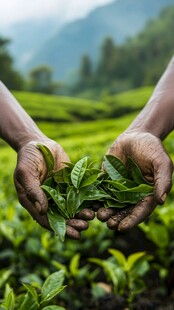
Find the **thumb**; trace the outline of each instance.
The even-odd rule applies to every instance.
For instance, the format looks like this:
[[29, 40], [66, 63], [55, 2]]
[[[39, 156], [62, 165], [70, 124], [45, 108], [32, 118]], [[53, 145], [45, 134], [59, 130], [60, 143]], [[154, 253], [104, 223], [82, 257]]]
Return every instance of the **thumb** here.
[[154, 195], [158, 204], [163, 204], [166, 198], [167, 194], [170, 190], [172, 186], [172, 181], [173, 165], [172, 161], [166, 153], [167, 152], [164, 152], [160, 154], [160, 156], [153, 162], [154, 178]]

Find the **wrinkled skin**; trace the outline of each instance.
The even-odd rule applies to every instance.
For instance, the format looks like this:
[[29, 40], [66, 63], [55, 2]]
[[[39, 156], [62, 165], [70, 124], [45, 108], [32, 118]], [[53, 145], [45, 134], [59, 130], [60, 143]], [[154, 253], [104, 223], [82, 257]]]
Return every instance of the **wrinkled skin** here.
[[154, 184], [154, 195], [146, 197], [134, 206], [128, 207], [121, 209], [110, 208], [108, 209], [100, 208], [97, 213], [97, 217], [102, 221], [106, 221], [109, 228], [112, 229], [117, 229], [123, 231], [130, 229], [142, 222], [150, 215], [158, 204], [163, 204], [167, 195], [171, 188], [172, 182], [173, 164], [162, 144], [160, 139], [149, 133], [129, 131], [119, 136], [112, 145], [108, 152], [108, 153], [119, 157], [125, 164], [127, 163], [126, 159], [128, 156], [133, 158], [133, 160], [137, 163], [146, 179]]
[[[41, 143], [46, 145], [49, 148], [53, 155], [55, 160], [55, 165], [54, 169], [57, 170], [63, 167], [63, 162], [68, 162], [69, 158], [60, 145], [53, 141], [45, 138], [45, 141], [41, 140], [30, 142], [23, 146], [18, 153], [18, 157], [17, 164], [14, 174], [14, 181], [16, 188], [18, 196], [19, 201], [22, 206], [26, 208], [33, 218], [35, 220], [43, 227], [47, 229], [51, 229], [46, 215], [47, 210], [48, 206], [48, 201], [45, 194], [40, 186], [43, 182], [47, 176], [47, 169], [45, 161], [43, 156], [40, 150], [36, 146], [37, 143]], [[87, 209], [80, 212], [75, 219], [71, 219], [67, 221], [67, 229], [66, 233], [67, 237], [74, 239], [80, 239], [80, 232], [88, 228], [88, 224], [87, 221], [94, 218], [94, 213], [91, 209]]]

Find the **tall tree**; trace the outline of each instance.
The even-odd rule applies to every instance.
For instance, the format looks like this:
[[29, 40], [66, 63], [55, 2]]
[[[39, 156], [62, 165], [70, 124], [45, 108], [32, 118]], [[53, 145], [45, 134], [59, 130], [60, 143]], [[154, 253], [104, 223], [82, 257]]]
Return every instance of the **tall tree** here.
[[30, 90], [34, 92], [48, 93], [53, 93], [54, 91], [54, 84], [52, 80], [52, 70], [49, 66], [45, 65], [41, 65], [33, 69], [30, 73], [30, 87], [29, 85]]
[[7, 49], [7, 46], [10, 42], [10, 40], [5, 38], [0, 37], [0, 80], [2, 80], [7, 87], [12, 90], [19, 90], [23, 89], [24, 85], [24, 81], [22, 77], [19, 72], [16, 71], [13, 67], [13, 60], [9, 53]]
[[101, 48], [101, 54], [99, 62], [97, 68], [97, 73], [99, 76], [100, 80], [101, 80], [105, 83], [112, 79], [113, 78], [114, 68], [116, 57], [117, 56], [115, 43], [114, 42], [112, 38], [108, 37], [104, 40], [102, 47]]
[[82, 88], [85, 88], [90, 86], [91, 79], [92, 75], [92, 64], [89, 56], [87, 55], [83, 55], [81, 59], [81, 62], [79, 72], [79, 77], [80, 85], [78, 85]]

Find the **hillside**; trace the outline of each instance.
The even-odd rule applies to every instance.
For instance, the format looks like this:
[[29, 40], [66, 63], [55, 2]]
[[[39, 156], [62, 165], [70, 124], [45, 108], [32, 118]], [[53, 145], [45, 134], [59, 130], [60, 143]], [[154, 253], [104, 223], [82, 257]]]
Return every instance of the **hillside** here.
[[90, 100], [79, 98], [75, 98], [69, 97], [48, 95], [36, 93], [19, 92], [15, 91], [14, 95], [23, 107], [34, 120], [38, 122], [45, 122], [68, 123], [95, 120], [114, 118], [132, 112], [139, 111], [145, 105], [149, 98], [152, 92], [153, 87], [145, 87], [147, 88], [142, 88], [131, 90], [115, 96], [108, 96], [104, 98], [102, 102], [98, 101]]
[[[153, 89], [152, 87], [137, 89], [114, 96], [107, 97], [103, 103], [78, 99], [52, 96], [46, 96], [41, 94], [37, 94], [18, 92], [14, 92], [14, 95], [25, 109], [33, 118], [36, 122], [39, 128], [49, 137], [60, 143], [65, 149], [71, 157], [71, 160], [75, 161], [88, 154], [92, 160], [101, 160], [107, 150], [116, 137], [127, 128], [138, 113], [143, 107], [149, 99]], [[5, 165], [8, 156], [13, 156], [12, 162], [15, 162], [15, 152], [8, 148], [7, 152], [1, 148], [0, 157], [1, 155], [1, 160]], [[87, 109], [88, 106], [88, 113], [94, 117], [84, 122], [83, 114], [78, 120], [73, 118], [77, 111], [78, 112]], [[172, 143], [174, 133], [165, 140], [166, 147], [168, 147], [168, 143]], [[124, 109], [124, 112], [121, 117], [113, 117], [116, 115], [120, 114], [120, 108]], [[102, 117], [98, 115], [97, 109], [100, 108], [103, 112]], [[5, 144], [2, 139], [0, 142], [0, 147], [4, 146]]]
[[[70, 153], [72, 160], [76, 160], [85, 154], [90, 156], [92, 159], [101, 158], [117, 135], [124, 131], [134, 118], [147, 102], [152, 92], [152, 87], [136, 89], [114, 96], [107, 96], [103, 102], [99, 102], [91, 100], [86, 100], [78, 98], [55, 96], [14, 91], [15, 98], [19, 101], [22, 106], [36, 122], [38, 126], [48, 137], [57, 141]], [[4, 146], [6, 143], [2, 140], [0, 140], [0, 147]], [[15, 152], [10, 152], [9, 154], [13, 153], [15, 157]]]
[[[135, 36], [119, 46], [110, 39], [106, 39], [101, 50], [101, 56], [93, 70], [87, 72], [83, 61], [79, 65], [79, 72], [80, 72], [78, 81], [74, 86], [74, 95], [86, 98], [96, 98], [100, 96], [104, 93], [109, 93], [113, 94], [140, 87], [150, 85], [156, 85], [174, 53], [174, 5], [167, 7], [158, 15], [158, 17], [148, 22], [142, 31]], [[86, 55], [86, 59], [90, 59]], [[87, 69], [91, 68], [88, 65]]]
[[71, 75], [74, 70], [78, 68], [79, 60], [83, 54], [89, 54], [94, 62], [98, 55], [101, 44], [103, 40], [106, 36], [111, 36], [119, 44], [124, 42], [129, 37], [136, 35], [144, 26], [148, 20], [157, 16], [160, 10], [170, 4], [174, 4], [174, 0], [119, 0], [112, 3], [96, 9], [85, 18], [69, 24], [62, 28], [58, 33], [48, 40], [41, 46], [25, 67], [24, 69], [28, 70], [39, 64], [47, 64], [53, 68], [54, 72], [54, 77], [57, 79], [64, 79]]

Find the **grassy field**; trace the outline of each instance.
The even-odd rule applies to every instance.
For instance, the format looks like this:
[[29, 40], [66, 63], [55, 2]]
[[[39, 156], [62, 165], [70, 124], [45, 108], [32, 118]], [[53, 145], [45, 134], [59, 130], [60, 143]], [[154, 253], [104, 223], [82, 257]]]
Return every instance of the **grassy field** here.
[[75, 125], [67, 124], [61, 124], [59, 125], [55, 123], [50, 124], [40, 123], [38, 125], [41, 130], [50, 137], [60, 143], [68, 153], [71, 159], [74, 161], [86, 155], [90, 156], [92, 160], [99, 159], [101, 160], [110, 145], [120, 133], [124, 131], [134, 118], [136, 114], [134, 113], [117, 119], [113, 119], [99, 120], [86, 122], [76, 123]]
[[18, 92], [14, 92], [14, 95], [28, 113], [36, 120], [58, 121], [61, 122], [70, 122], [86, 120], [93, 120], [102, 118], [106, 116], [108, 112], [107, 106], [104, 103], [96, 101], [81, 99], [77, 98], [49, 95], [42, 94], [36, 93]]
[[[93, 160], [101, 160], [111, 144], [120, 133], [124, 131], [147, 102], [153, 90], [152, 86], [129, 91], [115, 96], [105, 97], [103, 102], [99, 102], [75, 98], [54, 96], [22, 92], [14, 92], [14, 95], [23, 107], [36, 122], [39, 128], [49, 137], [60, 143], [69, 155], [72, 161], [75, 161], [84, 156], [88, 155]], [[15, 158], [15, 153], [5, 147], [0, 154], [0, 158], [5, 157]], [[170, 135], [165, 143], [168, 149], [173, 149], [173, 135]], [[124, 115], [118, 117], [119, 113]]]
[[[97, 219], [90, 221], [88, 230], [82, 232], [82, 238], [77, 242], [67, 238], [62, 244], [57, 237], [49, 231], [45, 230], [33, 220], [25, 208], [21, 208], [13, 182], [13, 174], [16, 164], [16, 153], [6, 143], [1, 140], [0, 159], [0, 200], [1, 204], [0, 213], [0, 245], [1, 249], [0, 258], [0, 304], [3, 296], [7, 297], [7, 293], [11, 286], [14, 291], [8, 295], [7, 309], [26, 309], [26, 290], [22, 283], [36, 286], [36, 292], [40, 292], [40, 288], [43, 282], [52, 272], [62, 269], [66, 271], [65, 285], [67, 285], [65, 293], [59, 296], [54, 303], [64, 305], [70, 304], [69, 309], [82, 309], [79, 299], [79, 289], [82, 295], [81, 299], [84, 303], [84, 292], [87, 292], [87, 301], [92, 295], [98, 305], [98, 298], [103, 295], [104, 290], [98, 295], [98, 284], [101, 280], [114, 291], [112, 287], [112, 280], [105, 278], [105, 272], [98, 268], [95, 270], [93, 265], [90, 266], [89, 258], [96, 257], [111, 265], [112, 261], [108, 257], [108, 248], [119, 248], [126, 256], [128, 252], [135, 255], [133, 259], [139, 256], [139, 250], [152, 254], [154, 258], [150, 266], [151, 270], [159, 270], [159, 277], [158, 282], [163, 300], [166, 289], [163, 283], [167, 281], [167, 275], [170, 271], [169, 266], [173, 260], [173, 244], [174, 210], [173, 201], [174, 189], [171, 190], [171, 194], [164, 208], [158, 208], [150, 218], [149, 227], [146, 221], [143, 226], [146, 234], [142, 239], [142, 231], [138, 230], [138, 234], [128, 232], [117, 236], [115, 232], [107, 228], [106, 223], [102, 223]], [[89, 156], [90, 161], [96, 161], [96, 165], [100, 167], [105, 154], [112, 143], [130, 124], [148, 100], [153, 88], [145, 88], [124, 93], [113, 97], [107, 97], [101, 102], [94, 101], [19, 92], [13, 93], [21, 104], [36, 122], [38, 126], [47, 136], [61, 144], [70, 157], [71, 161], [75, 162], [85, 156]], [[165, 145], [174, 161], [174, 133], [171, 133], [165, 141]], [[24, 307], [9, 306], [11, 300], [18, 297], [23, 291], [25, 295]], [[31, 307], [27, 304], [27, 309], [35, 309], [32, 297], [38, 294], [28, 295], [32, 303]], [[139, 261], [137, 265], [140, 269], [140, 279], [142, 282], [142, 272], [147, 265], [140, 268]], [[115, 265], [112, 275], [119, 266]], [[145, 279], [151, 279], [153, 272]], [[150, 243], [150, 249], [145, 247]], [[149, 282], [144, 286], [149, 288]], [[130, 273], [134, 270], [138, 269], [130, 269]], [[45, 308], [54, 309], [49, 306]], [[0, 309], [5, 308], [0, 305]], [[126, 299], [128, 294], [126, 290]], [[96, 286], [97, 290], [93, 291]]]
[[136, 89], [114, 96], [108, 96], [103, 98], [102, 102], [96, 101], [77, 98], [56, 96], [42, 94], [22, 92], [14, 92], [14, 95], [16, 98], [24, 108], [35, 120], [42, 121], [46, 120], [47, 121], [72, 122], [94, 120], [110, 118], [117, 117], [124, 114], [139, 110], [145, 105], [149, 98], [152, 92], [152, 87], [146, 87], [144, 88]]
[[[110, 119], [93, 121], [83, 122], [79, 122], [73, 125], [73, 127], [71, 123], [63, 123], [59, 124], [54, 122], [55, 123], [43, 122], [37, 122], [38, 127], [49, 137], [60, 143], [67, 153], [72, 161], [76, 161], [82, 157], [87, 155], [92, 160], [97, 160], [101, 161], [103, 157], [110, 145], [121, 132], [123, 132], [133, 119], [136, 114], [134, 113], [117, 119]], [[4, 147], [1, 147], [0, 158], [2, 164], [4, 161], [4, 165], [9, 161], [11, 162], [10, 167], [16, 159], [16, 154], [9, 146], [5, 144]]]

